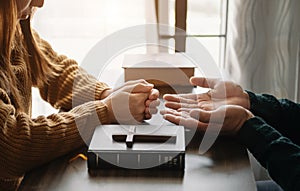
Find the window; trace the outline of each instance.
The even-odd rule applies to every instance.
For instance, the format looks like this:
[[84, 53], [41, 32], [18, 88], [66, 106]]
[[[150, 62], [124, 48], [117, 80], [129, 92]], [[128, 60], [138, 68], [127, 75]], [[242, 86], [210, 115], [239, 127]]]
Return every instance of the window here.
[[[187, 0], [186, 30], [187, 34], [187, 38], [196, 38], [205, 46], [212, 56], [219, 67], [223, 67], [224, 62], [225, 48], [226, 44], [227, 22], [227, 10], [228, 0], [210, 1], [212, 0]], [[175, 26], [175, 20], [176, 0], [170, 0], [166, 1], [160, 0], [160, 9], [166, 9], [167, 9], [168, 15], [164, 14], [160, 14], [163, 18], [159, 18], [164, 22], [172, 26]], [[174, 30], [169, 35], [169, 40], [171, 44], [174, 39]], [[159, 13], [164, 11], [160, 10]]]

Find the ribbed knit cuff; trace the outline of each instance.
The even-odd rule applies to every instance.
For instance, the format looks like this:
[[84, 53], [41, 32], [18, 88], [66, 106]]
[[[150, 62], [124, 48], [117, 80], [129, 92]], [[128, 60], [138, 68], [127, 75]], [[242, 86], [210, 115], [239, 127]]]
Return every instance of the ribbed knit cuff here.
[[98, 82], [96, 86], [95, 93], [95, 100], [101, 100], [102, 95], [104, 91], [111, 89], [112, 88], [108, 87], [108, 85], [102, 82]]
[[98, 115], [99, 121], [100, 119], [101, 124], [107, 124], [109, 123], [108, 118], [108, 110], [106, 105], [101, 101], [96, 101], [97, 105], [96, 103], [96, 111]]
[[72, 113], [76, 113], [77, 116], [75, 120], [76, 125], [80, 135], [83, 141], [88, 145], [91, 138], [96, 127], [103, 124], [107, 124], [108, 122], [107, 106], [101, 101], [92, 101], [83, 104], [71, 110]]
[[257, 99], [256, 94], [253, 93], [253, 92], [246, 90], [245, 90], [248, 94], [249, 95], [250, 105], [250, 111], [254, 111], [256, 108], [258, 100]]
[[[107, 107], [104, 102], [99, 100], [97, 101], [93, 101], [87, 102], [71, 110], [72, 113], [75, 113], [80, 116], [75, 120], [81, 123], [79, 124], [83, 123], [84, 126], [85, 124], [84, 123], [88, 123], [88, 126], [96, 126], [102, 124], [106, 124], [109, 122], [108, 119], [108, 114]], [[85, 118], [88, 117], [87, 119]]]
[[105, 83], [100, 82], [96, 81], [97, 80], [92, 77], [88, 78], [85, 78], [87, 79], [81, 81], [82, 84], [86, 84], [85, 86], [81, 85], [79, 86], [74, 88], [75, 91], [73, 93], [72, 107], [74, 107], [78, 105], [80, 105], [87, 102], [92, 101], [100, 100], [102, 94], [105, 90], [110, 89]]
[[13, 191], [17, 190], [20, 185], [23, 178], [23, 177], [10, 178], [6, 178], [0, 177], [0, 190], [7, 191]]

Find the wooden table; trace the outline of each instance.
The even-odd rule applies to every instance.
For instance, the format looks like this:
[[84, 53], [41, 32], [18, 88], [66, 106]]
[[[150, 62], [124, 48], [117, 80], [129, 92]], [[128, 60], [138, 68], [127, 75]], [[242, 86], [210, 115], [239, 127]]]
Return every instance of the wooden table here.
[[[250, 166], [247, 151], [240, 145], [229, 139], [220, 137], [209, 151], [203, 155], [199, 155], [197, 144], [193, 145], [189, 145], [186, 155], [186, 168], [183, 176], [176, 176], [176, 172], [171, 176], [153, 174], [153, 176], [141, 176], [133, 174], [129, 175], [124, 172], [115, 172], [117, 171], [106, 172], [100, 176], [90, 176], [87, 170], [87, 162], [81, 159], [70, 162], [68, 160], [74, 156], [74, 153], [58, 159], [40, 168], [34, 170], [27, 175], [22, 183], [20, 190], [25, 191], [31, 190], [32, 191], [38, 190], [47, 191], [64, 191], [79, 190], [95, 191], [93, 190], [114, 191], [118, 190], [127, 191], [162, 190], [169, 191], [191, 191], [195, 190], [214, 191], [233, 191], [237, 190], [242, 191], [256, 191], [253, 175]], [[201, 139], [201, 134], [194, 137]], [[86, 152], [84, 148], [79, 152]], [[193, 143], [198, 143], [194, 139]]]
[[[34, 170], [26, 175], [20, 188], [21, 191], [33, 191], [37, 190], [48, 191], [69, 191], [74, 190], [79, 191], [83, 190], [92, 191], [98, 190], [109, 191], [150, 191], [154, 190], [175, 191], [237, 191], [256, 191], [256, 187], [248, 156], [247, 150], [237, 142], [227, 137], [219, 137], [210, 150], [203, 155], [198, 154], [199, 145], [202, 139], [202, 134], [198, 132], [193, 137], [190, 143], [187, 147], [185, 169], [183, 176], [178, 176], [176, 171], [168, 174], [151, 172], [147, 174], [129, 173], [129, 171], [117, 171], [115, 170], [103, 172], [100, 176], [90, 176], [87, 167], [87, 162], [79, 158], [72, 162], [68, 161], [78, 153], [85, 153], [87, 149], [85, 148], [53, 161], [46, 165]], [[162, 120], [160, 115], [155, 115], [150, 121], [150, 125]]]

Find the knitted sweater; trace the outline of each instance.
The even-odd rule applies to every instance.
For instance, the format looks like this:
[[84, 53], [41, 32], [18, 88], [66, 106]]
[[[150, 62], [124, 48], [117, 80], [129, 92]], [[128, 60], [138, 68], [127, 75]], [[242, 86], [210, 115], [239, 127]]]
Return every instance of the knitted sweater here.
[[264, 167], [267, 169], [272, 179], [276, 181], [285, 191], [300, 191], [300, 130], [299, 126], [300, 120], [300, 105], [286, 99], [276, 99], [274, 96], [265, 94], [255, 94], [249, 91], [248, 90], [251, 106], [251, 111], [257, 116], [246, 121], [238, 133], [237, 139], [244, 144], [260, 163]]
[[31, 95], [32, 81], [26, 78], [28, 70], [24, 62], [19, 62], [13, 63], [13, 70], [17, 78], [17, 87], [20, 92], [23, 103], [26, 107], [24, 112], [17, 112], [17, 110], [12, 104], [9, 94], [0, 86], [0, 190], [16, 190], [25, 173], [31, 169], [69, 152], [84, 145], [85, 141], [81, 137], [85, 136], [86, 141], [91, 135], [95, 126], [100, 123], [107, 123], [107, 107], [100, 99], [102, 92], [108, 88], [106, 84], [99, 82], [93, 77], [89, 75], [82, 69], [78, 65], [75, 61], [56, 53], [46, 41], [36, 37], [39, 45], [46, 55], [56, 64], [63, 68], [55, 77], [51, 78], [48, 83], [38, 87], [42, 98], [56, 108], [61, 109], [68, 110], [68, 112], [62, 112], [46, 116], [40, 116], [36, 118], [31, 118]]

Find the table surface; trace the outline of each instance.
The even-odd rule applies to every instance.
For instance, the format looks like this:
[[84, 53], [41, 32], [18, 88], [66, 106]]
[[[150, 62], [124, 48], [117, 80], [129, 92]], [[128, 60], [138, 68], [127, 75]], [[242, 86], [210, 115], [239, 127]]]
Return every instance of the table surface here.
[[[199, 154], [199, 146], [201, 142], [203, 134], [199, 132], [193, 133], [192, 138], [186, 149], [185, 164], [185, 170], [183, 175], [175, 171], [159, 173], [154, 171], [145, 173], [134, 172], [126, 170], [122, 171], [116, 170], [106, 170], [96, 175], [91, 176], [87, 168], [87, 162], [80, 158], [71, 162], [68, 161], [78, 153], [86, 153], [87, 148], [83, 148], [79, 150], [57, 159], [43, 166], [33, 170], [26, 175], [20, 187], [20, 191], [36, 190], [53, 191], [87, 190], [90, 191], [98, 190], [109, 191], [136, 191], [160, 190], [169, 191], [191, 191], [195, 190], [214, 191], [233, 191], [237, 190], [242, 191], [256, 191], [256, 187], [254, 178], [250, 164], [247, 150], [233, 139], [228, 137], [219, 137], [210, 149], [205, 154]], [[152, 124], [161, 123], [162, 117], [158, 114], [153, 117], [149, 123]]]

